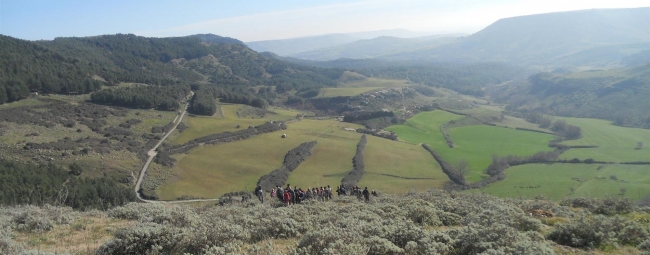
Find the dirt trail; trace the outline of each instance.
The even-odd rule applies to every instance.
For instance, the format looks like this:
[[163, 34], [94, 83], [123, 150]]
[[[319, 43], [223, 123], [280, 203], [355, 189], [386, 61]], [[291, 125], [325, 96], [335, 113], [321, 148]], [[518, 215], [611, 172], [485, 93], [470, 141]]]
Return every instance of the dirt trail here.
[[[156, 150], [168, 137], [171, 134], [175, 131], [178, 125], [186, 114], [189, 103], [186, 104], [183, 110], [174, 120], [175, 124], [172, 129], [168, 131], [165, 135], [152, 149], [148, 151], [148, 159], [141, 170], [135, 186], [134, 190], [138, 199], [141, 201], [149, 203], [170, 203], [168, 204], [177, 203], [204, 202], [209, 201], [216, 201], [219, 199], [199, 199], [187, 200], [169, 201], [149, 200], [142, 198], [139, 191], [144, 177], [149, 166], [157, 154]], [[195, 94], [191, 91], [190, 98]]]

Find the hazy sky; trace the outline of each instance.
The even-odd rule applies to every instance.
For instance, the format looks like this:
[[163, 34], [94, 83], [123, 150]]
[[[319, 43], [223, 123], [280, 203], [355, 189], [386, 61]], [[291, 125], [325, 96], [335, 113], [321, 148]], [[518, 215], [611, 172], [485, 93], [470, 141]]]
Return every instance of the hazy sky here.
[[597, 8], [623, 8], [649, 6], [647, 0], [586, 1], [560, 0], [377, 0], [370, 1], [356, 0], [329, 0], [325, 1], [309, 0], [206, 0], [178, 1], [156, 0], [117, 0], [105, 1], [83, 0], [0, 0], [0, 34], [31, 40], [52, 39], [56, 37], [81, 36], [122, 33], [132, 33], [137, 35], [157, 37], [182, 36], [200, 33], [209, 33], [236, 38], [245, 41], [268, 40], [312, 35], [366, 31], [401, 28], [417, 31], [441, 33], [473, 33], [501, 18], [540, 13]]

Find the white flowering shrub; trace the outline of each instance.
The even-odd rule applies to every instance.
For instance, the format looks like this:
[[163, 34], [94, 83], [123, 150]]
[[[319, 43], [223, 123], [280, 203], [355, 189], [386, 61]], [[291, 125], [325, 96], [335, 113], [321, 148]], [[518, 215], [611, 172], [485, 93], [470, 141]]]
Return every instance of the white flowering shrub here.
[[597, 215], [590, 217], [582, 217], [576, 220], [563, 224], [556, 225], [554, 230], [546, 238], [560, 244], [580, 248], [596, 248], [602, 245], [616, 245], [620, 244], [633, 246], [641, 244], [650, 238], [650, 233], [647, 228], [634, 221], [618, 216], [609, 218], [602, 215]]

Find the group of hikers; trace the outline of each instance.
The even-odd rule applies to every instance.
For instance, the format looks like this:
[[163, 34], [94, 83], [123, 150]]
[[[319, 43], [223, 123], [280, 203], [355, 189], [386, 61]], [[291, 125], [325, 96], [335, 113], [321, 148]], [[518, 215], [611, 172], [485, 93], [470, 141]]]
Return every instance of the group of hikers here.
[[[303, 201], [314, 199], [318, 201], [326, 201], [332, 199], [332, 189], [328, 184], [326, 187], [308, 188], [306, 191], [296, 187], [292, 188], [288, 183], [285, 189], [280, 186], [276, 186], [276, 188], [268, 191], [271, 199], [275, 198], [287, 206], [294, 204], [299, 204]], [[371, 194], [377, 197], [377, 192], [373, 190], [371, 193], [366, 186], [363, 190], [358, 186], [349, 188], [349, 190], [343, 186], [338, 186], [335, 191], [338, 196], [346, 195], [355, 196], [360, 200], [363, 199], [367, 202], [369, 202]], [[257, 196], [261, 203], [264, 203], [266, 193], [262, 188], [259, 184], [253, 193]]]

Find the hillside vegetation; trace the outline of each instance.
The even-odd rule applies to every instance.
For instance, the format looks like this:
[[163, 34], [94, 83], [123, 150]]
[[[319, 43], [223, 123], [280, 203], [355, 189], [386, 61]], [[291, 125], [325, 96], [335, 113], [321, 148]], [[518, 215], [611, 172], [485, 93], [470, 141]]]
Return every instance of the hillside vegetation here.
[[[644, 254], [650, 251], [649, 215], [647, 207], [636, 207], [625, 200], [608, 199], [604, 200], [574, 199], [556, 203], [540, 197], [533, 200], [496, 198], [486, 195], [449, 193], [435, 190], [424, 193], [410, 193], [404, 196], [384, 195], [374, 197], [366, 204], [351, 196], [342, 196], [326, 202], [314, 201], [283, 207], [275, 199], [262, 204], [257, 201], [229, 204], [222, 206], [209, 205], [196, 207], [155, 204], [130, 204], [102, 212], [76, 212], [60, 207], [0, 207], [1, 247], [2, 254], [18, 254], [25, 251], [62, 253], [117, 254], [330, 254], [440, 254], [450, 255], [473, 254]], [[69, 235], [89, 237], [71, 239]]]
[[488, 94], [496, 101], [508, 104], [507, 110], [522, 112], [538, 112], [551, 115], [557, 115], [575, 117], [608, 119], [618, 125], [642, 127], [646, 128], [650, 127], [650, 113], [646, 110], [650, 108], [650, 103], [647, 99], [650, 94], [650, 65], [646, 63], [638, 66], [619, 69], [585, 71], [566, 74], [542, 72], [531, 76], [526, 80], [509, 84], [491, 89]]

